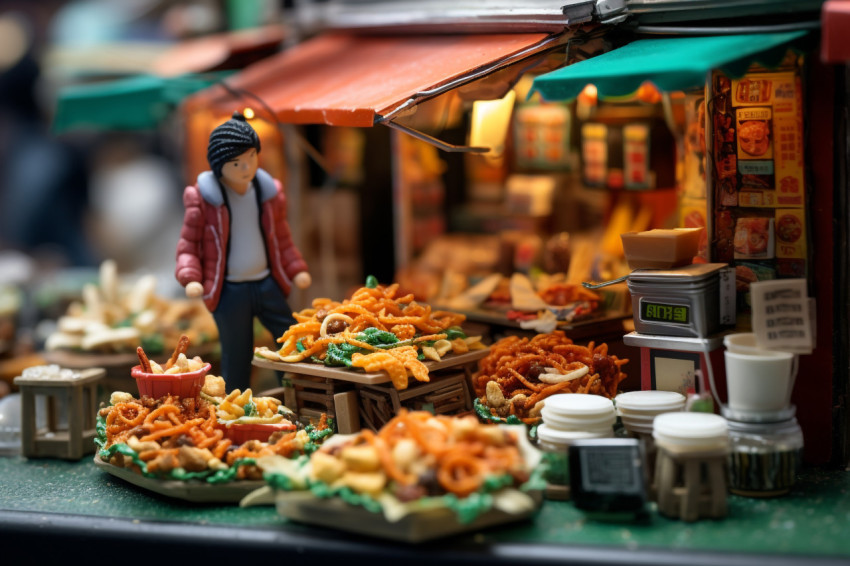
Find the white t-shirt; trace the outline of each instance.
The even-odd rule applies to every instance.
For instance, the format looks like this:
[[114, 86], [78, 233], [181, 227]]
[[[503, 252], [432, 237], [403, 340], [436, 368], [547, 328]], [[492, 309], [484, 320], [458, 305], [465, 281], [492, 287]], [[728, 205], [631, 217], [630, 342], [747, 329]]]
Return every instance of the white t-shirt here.
[[254, 184], [252, 182], [245, 194], [241, 195], [224, 185], [227, 194], [231, 215], [230, 249], [228, 257], [226, 279], [232, 282], [253, 281], [265, 278], [270, 272], [268, 266]]

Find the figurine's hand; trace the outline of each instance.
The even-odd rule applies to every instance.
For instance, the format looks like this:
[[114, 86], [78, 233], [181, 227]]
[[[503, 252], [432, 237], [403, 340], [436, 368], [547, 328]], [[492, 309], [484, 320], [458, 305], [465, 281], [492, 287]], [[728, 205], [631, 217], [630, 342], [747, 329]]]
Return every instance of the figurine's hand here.
[[293, 283], [300, 289], [305, 289], [309, 287], [312, 282], [312, 278], [308, 272], [300, 272], [293, 277]]
[[203, 286], [200, 282], [194, 281], [187, 284], [185, 288], [186, 296], [189, 298], [198, 298], [202, 296], [204, 292]]

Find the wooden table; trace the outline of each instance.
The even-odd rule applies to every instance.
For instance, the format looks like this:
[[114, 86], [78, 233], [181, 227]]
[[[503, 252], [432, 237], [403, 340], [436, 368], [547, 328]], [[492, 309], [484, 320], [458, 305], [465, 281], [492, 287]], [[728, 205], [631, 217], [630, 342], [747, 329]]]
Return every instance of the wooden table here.
[[[255, 366], [282, 372], [288, 375], [282, 392], [284, 403], [302, 417], [314, 419], [325, 413], [335, 418], [339, 433], [356, 433], [361, 427], [361, 420], [373, 429], [377, 422], [369, 409], [371, 405], [369, 397], [361, 398], [363, 390], [382, 392], [392, 380], [385, 371], [371, 373], [353, 369], [329, 367], [319, 364], [304, 362], [293, 363], [272, 361], [255, 357], [252, 362]], [[431, 360], [424, 362], [429, 371], [430, 383], [420, 384], [411, 379], [408, 393], [403, 394], [406, 401], [419, 394], [433, 394], [444, 384], [448, 390], [456, 383], [459, 371], [464, 377], [463, 382], [466, 392], [463, 396], [465, 406], [461, 410], [471, 410], [471, 377], [477, 362], [489, 353], [489, 348], [458, 354], [449, 354], [439, 361]], [[400, 394], [394, 391], [389, 394], [396, 409], [401, 406]]]

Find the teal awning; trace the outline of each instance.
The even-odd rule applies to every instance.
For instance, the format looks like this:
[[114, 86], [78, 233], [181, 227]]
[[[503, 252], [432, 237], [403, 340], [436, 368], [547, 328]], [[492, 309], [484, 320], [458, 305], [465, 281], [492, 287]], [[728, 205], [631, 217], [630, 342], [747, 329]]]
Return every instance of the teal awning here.
[[53, 126], [53, 132], [58, 133], [79, 127], [120, 130], [141, 130], [155, 128], [187, 96], [218, 82], [233, 71], [214, 73], [192, 74], [169, 78], [150, 75], [143, 75], [124, 79], [67, 87], [59, 93]]
[[546, 101], [574, 99], [589, 82], [596, 85], [599, 97], [622, 96], [635, 92], [644, 81], [650, 81], [660, 90], [664, 92], [697, 88], [705, 85], [707, 73], [714, 69], [720, 69], [734, 77], [742, 76], [753, 62], [768, 67], [775, 67], [782, 61], [791, 43], [807, 35], [806, 30], [781, 33], [670, 38], [639, 40], [612, 51], [548, 73], [535, 78], [531, 92], [539, 92]]

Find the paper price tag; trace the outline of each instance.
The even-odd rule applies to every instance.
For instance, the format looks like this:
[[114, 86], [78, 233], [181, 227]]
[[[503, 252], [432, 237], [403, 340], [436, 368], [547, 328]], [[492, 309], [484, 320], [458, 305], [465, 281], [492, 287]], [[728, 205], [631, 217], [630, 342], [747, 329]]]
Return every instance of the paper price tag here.
[[778, 279], [752, 283], [750, 287], [752, 311], [752, 326], [759, 346], [771, 350], [779, 350], [809, 355], [814, 347], [814, 311], [812, 302], [807, 295], [807, 284], [805, 279]]

